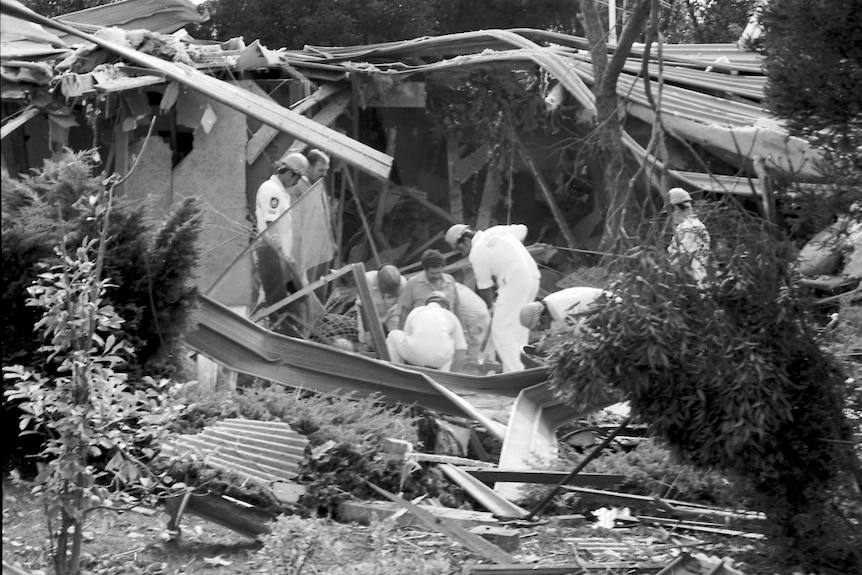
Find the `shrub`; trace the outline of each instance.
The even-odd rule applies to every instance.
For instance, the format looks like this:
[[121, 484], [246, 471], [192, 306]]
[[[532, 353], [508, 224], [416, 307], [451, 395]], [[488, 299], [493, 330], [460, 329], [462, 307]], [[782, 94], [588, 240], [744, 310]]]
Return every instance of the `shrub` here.
[[762, 509], [768, 512], [788, 542], [788, 558], [809, 561], [811, 565], [846, 561], [844, 557], [828, 557], [825, 543], [846, 537], [833, 529], [829, 496], [843, 478], [843, 471], [860, 469], [850, 446], [850, 429], [842, 412], [843, 375], [836, 361], [817, 346], [804, 301], [793, 288], [786, 243], [776, 239], [768, 227], [727, 209], [713, 239], [730, 248], [712, 284], [703, 292], [668, 265], [665, 255], [647, 246], [620, 265], [620, 277], [608, 288], [615, 294], [553, 351], [553, 385], [562, 397], [575, 405], [608, 387], [630, 400], [633, 415], [669, 444], [676, 457], [700, 467], [720, 469], [746, 478], [755, 487]]
[[[49, 374], [31, 370], [23, 366], [4, 366], [5, 377], [15, 384], [4, 393], [19, 403], [24, 415], [20, 424], [22, 430], [28, 430], [33, 423], [45, 432], [46, 440], [40, 455], [48, 462], [36, 478], [33, 490], [46, 514], [55, 571], [58, 575], [79, 574], [84, 525], [89, 514], [99, 508], [112, 508], [113, 490], [136, 486], [147, 491], [156, 483], [145, 467], [145, 461], [152, 457], [166, 431], [166, 423], [177, 415], [181, 406], [174, 401], [176, 387], [170, 381], [150, 382], [145, 390], [131, 391], [126, 384], [126, 375], [117, 371], [129, 349], [115, 334], [123, 321], [103, 298], [108, 283], [100, 279], [103, 251], [93, 258], [98, 241], [88, 241], [71, 257], [58, 248], [61, 264], [39, 275], [39, 281], [29, 289], [28, 305], [43, 308], [43, 316], [35, 326], [46, 345], [42, 347], [53, 369]], [[104, 465], [93, 465], [96, 458], [108, 460]]]

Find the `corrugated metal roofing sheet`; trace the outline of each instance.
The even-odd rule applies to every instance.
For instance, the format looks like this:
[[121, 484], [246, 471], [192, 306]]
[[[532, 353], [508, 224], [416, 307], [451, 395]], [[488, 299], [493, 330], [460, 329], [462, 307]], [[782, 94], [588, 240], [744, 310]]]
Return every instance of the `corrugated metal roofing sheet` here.
[[[199, 12], [198, 7], [185, 0], [121, 0], [117, 2], [61, 15], [57, 19], [87, 33], [92, 33], [103, 27], [118, 27], [126, 29], [141, 29], [168, 34], [179, 30], [188, 24], [205, 21], [209, 15]], [[63, 33], [59, 34], [68, 44], [81, 43], [81, 39]]]

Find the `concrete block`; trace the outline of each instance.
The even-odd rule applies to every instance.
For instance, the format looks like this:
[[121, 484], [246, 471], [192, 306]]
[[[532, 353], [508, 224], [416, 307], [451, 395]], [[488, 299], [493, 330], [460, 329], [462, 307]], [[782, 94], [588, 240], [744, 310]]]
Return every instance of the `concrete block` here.
[[470, 533], [477, 535], [508, 552], [515, 552], [519, 547], [519, 541], [520, 537], [518, 532], [514, 530], [498, 526], [488, 525], [479, 525], [469, 529]]

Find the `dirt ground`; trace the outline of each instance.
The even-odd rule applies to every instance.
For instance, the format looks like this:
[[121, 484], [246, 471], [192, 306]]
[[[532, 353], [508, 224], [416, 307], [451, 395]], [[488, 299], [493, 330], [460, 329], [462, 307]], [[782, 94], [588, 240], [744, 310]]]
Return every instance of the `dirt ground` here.
[[[179, 543], [165, 541], [166, 515], [156, 508], [143, 511], [105, 512], [93, 517], [85, 531], [84, 573], [100, 575], [202, 573], [213, 575], [245, 575], [268, 573], [260, 542], [246, 538], [220, 526], [189, 516], [183, 519], [183, 535]], [[617, 528], [610, 530], [593, 527], [589, 522], [582, 527], [556, 528], [546, 522], [535, 525], [508, 527], [519, 533], [519, 548], [512, 553], [519, 563], [561, 564], [580, 564], [589, 567], [588, 573], [619, 574], [656, 574], [683, 551], [733, 559], [733, 566], [747, 575], [771, 575], [776, 573], [768, 546], [760, 541], [743, 538], [675, 532], [656, 527]], [[399, 548], [402, 552], [443, 554], [448, 560], [452, 573], [461, 573], [465, 565], [489, 563], [480, 556], [469, 551], [446, 536], [421, 527], [389, 525], [386, 529], [383, 545], [372, 535], [374, 527], [330, 522], [327, 526], [328, 534], [346, 545], [345, 556], [359, 562], [375, 555], [393, 555]], [[31, 575], [51, 573], [44, 517], [40, 509], [34, 507], [26, 487], [7, 480], [3, 486], [3, 562], [22, 568]], [[326, 573], [316, 570], [310, 561], [300, 573]]]

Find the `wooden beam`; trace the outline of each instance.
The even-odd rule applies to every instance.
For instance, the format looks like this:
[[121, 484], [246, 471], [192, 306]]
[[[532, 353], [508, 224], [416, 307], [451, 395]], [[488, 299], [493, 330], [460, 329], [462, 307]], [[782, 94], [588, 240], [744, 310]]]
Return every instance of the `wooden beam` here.
[[0, 128], [0, 139], [4, 138], [22, 126], [31, 119], [40, 113], [42, 111], [36, 106], [31, 104], [20, 112], [18, 116], [9, 121]]
[[478, 535], [471, 533], [467, 530], [441, 517], [434, 516], [420, 507], [369, 482], [365, 482], [373, 490], [401, 506], [417, 518], [428, 528], [448, 536], [470, 550], [487, 559], [499, 564], [514, 564], [514, 559], [509, 553]]
[[446, 463], [439, 466], [442, 472], [488, 510], [498, 517], [515, 518], [524, 518], [529, 512], [496, 493], [490, 488], [459, 467]]
[[[374, 234], [380, 234], [382, 230], [382, 226], [389, 195], [390, 182], [388, 179], [381, 182], [381, 187], [377, 203], [373, 228]], [[396, 147], [397, 131], [397, 125], [386, 129], [386, 153], [394, 157]]]
[[501, 181], [499, 172], [500, 160], [496, 160], [488, 163], [482, 196], [480, 201], [480, 205], [477, 217], [476, 229], [482, 230], [489, 227], [493, 213], [493, 210], [499, 200], [500, 185]]
[[[350, 104], [351, 95], [346, 91], [336, 95], [325, 107], [312, 117], [313, 121], [328, 127], [335, 123], [337, 119], [347, 108]], [[308, 142], [296, 139], [288, 149], [288, 153], [295, 152], [303, 152], [308, 146]]]
[[[280, 132], [271, 126], [263, 124], [248, 141], [246, 155], [247, 164], [252, 164]], [[299, 114], [303, 114], [315, 105], [345, 89], [337, 85], [330, 83], [322, 86], [311, 95], [296, 102], [288, 108]], [[270, 96], [253, 81], [241, 81], [240, 85], [251, 91], [271, 100]]]
[[465, 471], [484, 483], [490, 485], [498, 481], [503, 482], [510, 482], [558, 485], [561, 480], [566, 479], [565, 484], [575, 486], [601, 488], [611, 487], [620, 483], [626, 478], [622, 475], [583, 473], [567, 479], [568, 472], [558, 471], [503, 469], [476, 469], [466, 468]]
[[390, 361], [388, 350], [386, 344], [386, 337], [383, 331], [370, 290], [365, 278], [366, 271], [364, 265], [360, 262], [351, 264], [351, 267], [357, 291], [361, 303], [360, 311], [364, 316], [364, 325], [369, 328], [370, 334], [379, 358], [385, 361]]
[[352, 271], [349, 265], [329, 273], [299, 290], [291, 294], [268, 307], [261, 309], [250, 318], [250, 321], [255, 322], [266, 316], [283, 308], [293, 302], [319, 288]]
[[446, 137], [447, 149], [447, 159], [449, 187], [449, 207], [451, 212], [457, 223], [463, 221], [464, 216], [463, 205], [463, 198], [461, 185], [462, 181], [456, 176], [456, 166], [459, 159], [459, 148], [457, 143], [450, 134]]
[[339, 132], [326, 127], [237, 86], [214, 78], [186, 64], [169, 62], [159, 58], [78, 30], [71, 26], [40, 15], [22, 5], [6, 0], [0, 0], [0, 9], [5, 13], [61, 31], [92, 43], [116, 54], [136, 64], [162, 72], [165, 76], [264, 123], [306, 142], [379, 179], [388, 178], [392, 163], [392, 158]]

